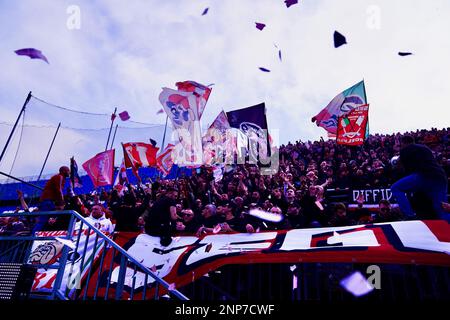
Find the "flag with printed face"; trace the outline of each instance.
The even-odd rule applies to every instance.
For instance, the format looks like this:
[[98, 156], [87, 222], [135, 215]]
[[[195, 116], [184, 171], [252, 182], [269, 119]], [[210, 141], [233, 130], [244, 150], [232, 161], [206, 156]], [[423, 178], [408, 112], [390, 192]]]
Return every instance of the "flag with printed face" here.
[[184, 129], [189, 132], [192, 130], [194, 121], [198, 121], [199, 119], [198, 111], [196, 101], [196, 96], [190, 92], [175, 90], [168, 88], [163, 88], [163, 90], [159, 96], [160, 103], [162, 104], [164, 110], [170, 119], [175, 129]]
[[183, 156], [178, 156], [178, 166], [185, 166], [201, 164], [203, 159], [202, 148], [202, 142], [201, 129], [199, 119], [200, 119], [197, 106], [197, 96], [191, 92], [179, 91], [167, 88], [164, 88], [159, 97], [161, 103], [169, 118], [171, 119], [173, 126], [177, 131], [179, 144], [177, 144], [177, 148]]
[[125, 160], [125, 167], [127, 168], [134, 167], [138, 168], [145, 167], [151, 167], [156, 165], [156, 154], [159, 149], [150, 144], [138, 142], [131, 142], [127, 143], [123, 143], [124, 153], [126, 153]]
[[174, 144], [168, 144], [162, 153], [157, 157], [156, 161], [156, 165], [159, 171], [161, 171], [164, 175], [165, 176], [169, 174], [173, 165], [174, 161], [172, 156], [172, 152], [174, 148]]
[[212, 89], [209, 87], [196, 82], [188, 80], [189, 81], [177, 82], [176, 84], [178, 91], [189, 92], [195, 95], [196, 99], [196, 104], [198, 116], [199, 120], [200, 119], [206, 106], [208, 100]]
[[84, 169], [87, 173], [91, 179], [93, 183], [95, 188], [102, 186], [111, 185], [113, 182], [114, 162], [114, 158], [115, 150], [111, 149], [104, 152], [99, 153], [92, 158], [88, 160], [82, 165]]
[[365, 104], [366, 105], [359, 106], [347, 113], [342, 115], [338, 118], [337, 139], [337, 144], [347, 145], [354, 146], [362, 145], [364, 143], [366, 136], [366, 129], [368, 126], [368, 119], [369, 105]]
[[323, 109], [316, 115], [312, 118], [312, 122], [315, 122], [317, 126], [323, 127], [328, 133], [332, 134], [336, 134], [337, 130], [338, 121], [338, 117], [345, 113], [346, 113], [359, 106], [367, 104], [364, 81], [362, 81], [347, 89], [340, 93]]

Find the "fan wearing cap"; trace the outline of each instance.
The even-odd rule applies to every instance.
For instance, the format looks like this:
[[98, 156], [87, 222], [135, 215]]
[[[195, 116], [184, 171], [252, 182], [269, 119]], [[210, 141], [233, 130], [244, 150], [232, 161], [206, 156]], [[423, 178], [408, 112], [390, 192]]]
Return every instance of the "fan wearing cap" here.
[[176, 221], [182, 219], [177, 215], [176, 200], [178, 196], [178, 190], [170, 186], [162, 196], [154, 203], [145, 219], [145, 232], [152, 236], [160, 237], [160, 242], [162, 246], [168, 246], [172, 241], [172, 233], [175, 229]]

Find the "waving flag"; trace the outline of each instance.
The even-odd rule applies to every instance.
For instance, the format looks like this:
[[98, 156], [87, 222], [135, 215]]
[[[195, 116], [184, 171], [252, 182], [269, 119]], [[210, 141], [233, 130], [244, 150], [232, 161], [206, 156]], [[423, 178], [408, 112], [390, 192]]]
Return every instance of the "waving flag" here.
[[78, 166], [73, 156], [70, 160], [70, 179], [72, 187], [73, 188], [77, 187], [78, 188], [82, 187], [81, 180], [78, 173]]
[[196, 106], [196, 97], [192, 93], [183, 91], [179, 91], [168, 88], [164, 88], [159, 97], [159, 98], [164, 110], [167, 114], [171, 121], [175, 129], [185, 129], [190, 132], [193, 126], [193, 122], [199, 120], [197, 107]]
[[[246, 141], [242, 142], [243, 145], [249, 145], [249, 152], [255, 156], [260, 155], [268, 155], [268, 129], [264, 103], [262, 103], [257, 105], [232, 111], [226, 113], [231, 127], [239, 130], [243, 134]], [[239, 140], [243, 140], [238, 138], [239, 148]]]
[[130, 117], [127, 111], [122, 111], [124, 112], [119, 113], [119, 116], [122, 121], [126, 121], [130, 119]]
[[115, 179], [114, 182], [113, 186], [119, 185], [123, 185], [124, 183], [128, 183], [128, 180], [126, 172], [125, 163], [123, 158], [122, 161]]
[[41, 51], [34, 48], [23, 48], [25, 49], [20, 49], [15, 51], [16, 54], [18, 55], [22, 55], [27, 56], [31, 59], [40, 59], [44, 61], [49, 64], [49, 63], [46, 57], [42, 53]]
[[225, 150], [225, 145], [227, 138], [227, 130], [231, 128], [226, 114], [223, 110], [216, 118], [207, 131], [203, 138], [203, 156], [204, 164], [208, 165], [213, 164], [213, 159], [219, 155], [220, 149]]
[[337, 138], [337, 144], [349, 145], [354, 146], [362, 145], [364, 143], [366, 136], [366, 130], [368, 126], [368, 119], [369, 105], [366, 104], [355, 108], [349, 112], [340, 116], [338, 119]]
[[161, 103], [168, 116], [171, 120], [174, 127], [177, 131], [180, 144], [177, 145], [177, 149], [184, 155], [178, 157], [178, 165], [183, 166], [201, 164], [203, 156], [202, 151], [202, 146], [201, 131], [199, 119], [199, 115], [197, 105], [197, 98], [199, 97], [191, 92], [183, 91], [179, 91], [167, 88], [164, 88], [159, 97]]
[[174, 161], [173, 162], [172, 152], [174, 148], [174, 144], [168, 144], [162, 153], [158, 156], [156, 161], [157, 163], [156, 165], [159, 171], [161, 171], [164, 175], [165, 176], [169, 174], [173, 165]]
[[129, 168], [130, 167], [138, 167], [136, 168], [145, 167], [150, 167], [156, 165], [156, 154], [159, 149], [150, 144], [138, 142], [132, 142], [130, 143], [123, 143], [124, 153], [126, 153], [125, 160], [125, 167]]
[[91, 179], [93, 183], [95, 188], [102, 186], [110, 185], [113, 183], [114, 161], [114, 156], [116, 150], [112, 149], [107, 151], [99, 153], [92, 158], [87, 161], [82, 165], [84, 169], [87, 173]]
[[200, 119], [203, 113], [205, 107], [210, 95], [212, 89], [207, 86], [198, 83], [193, 81], [188, 80], [183, 82], [177, 82], [176, 85], [179, 91], [190, 92], [196, 96], [196, 100], [198, 117]]
[[361, 106], [367, 104], [364, 81], [362, 81], [345, 90], [339, 94], [322, 110], [315, 116], [310, 120], [316, 123], [316, 125], [324, 128], [328, 133], [332, 134], [336, 134], [338, 117], [341, 115], [350, 111], [356, 107]]

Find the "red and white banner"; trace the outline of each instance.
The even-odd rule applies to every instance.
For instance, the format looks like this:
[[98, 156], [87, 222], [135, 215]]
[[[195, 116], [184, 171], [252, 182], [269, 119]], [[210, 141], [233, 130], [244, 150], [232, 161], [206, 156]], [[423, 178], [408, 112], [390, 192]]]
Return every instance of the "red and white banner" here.
[[185, 81], [183, 82], [177, 82], [176, 85], [179, 91], [190, 92], [196, 96], [196, 101], [198, 118], [200, 119], [206, 106], [208, 100], [211, 92], [211, 88], [201, 84], [194, 81]]
[[114, 163], [114, 159], [115, 151], [116, 150], [112, 149], [107, 151], [99, 153], [92, 158], [88, 160], [84, 163], [82, 165], [84, 169], [87, 173], [91, 179], [93, 183], [95, 188], [102, 186], [110, 185], [113, 183]]
[[161, 171], [164, 175], [165, 176], [169, 174], [173, 165], [174, 161], [172, 156], [172, 152], [174, 148], [174, 144], [168, 144], [162, 153], [158, 156], [156, 161], [157, 163], [156, 165], [159, 171]]
[[346, 114], [343, 115], [338, 118], [337, 135], [337, 144], [347, 145], [354, 146], [362, 145], [365, 140], [368, 121], [369, 105], [365, 104], [366, 105], [359, 106], [355, 108]]
[[[445, 221], [404, 221], [399, 222], [359, 225], [355, 226], [284, 230], [275, 232], [220, 234], [207, 235], [199, 238], [195, 236], [183, 236], [175, 238], [168, 247], [161, 246], [159, 238], [143, 234], [119, 233], [115, 240], [120, 245], [129, 248], [127, 252], [166, 281], [175, 284], [176, 289], [190, 283], [207, 273], [228, 264], [277, 263], [317, 262], [322, 263], [379, 263], [402, 264], [423, 264], [445, 266], [450, 266], [450, 225]], [[130, 293], [130, 285], [135, 281], [135, 294], [141, 292], [145, 284], [145, 275], [128, 267], [126, 274], [125, 291]], [[116, 283], [119, 269], [116, 263], [113, 268], [111, 283]], [[149, 276], [146, 284], [151, 284], [155, 281]], [[110, 269], [104, 269], [103, 273], [108, 274]], [[154, 293], [153, 289], [146, 291], [150, 294]], [[104, 265], [110, 265], [107, 259]]]
[[[68, 256], [60, 288], [60, 292], [66, 297], [73, 298], [77, 289], [81, 289], [81, 286], [84, 282], [90, 267], [95, 266], [104, 246], [104, 240], [98, 236], [97, 241], [93, 231], [91, 230], [89, 236], [85, 225], [79, 238], [78, 237], [81, 228], [77, 225], [71, 239], [66, 239], [67, 235], [67, 231], [41, 231], [36, 234], [37, 237], [54, 237], [61, 238], [61, 240], [35, 240], [33, 243], [28, 263], [35, 265], [39, 265], [58, 266], [61, 258], [64, 245], [68, 245]], [[37, 269], [31, 292], [52, 292], [57, 275], [58, 269], [48, 268], [42, 266]], [[78, 238], [78, 246], [75, 246]]]
[[130, 167], [140, 168], [141, 167], [151, 167], [156, 165], [156, 154], [159, 149], [150, 144], [138, 142], [131, 142], [127, 143], [123, 143], [124, 154], [126, 152], [125, 161], [125, 167], [129, 168]]

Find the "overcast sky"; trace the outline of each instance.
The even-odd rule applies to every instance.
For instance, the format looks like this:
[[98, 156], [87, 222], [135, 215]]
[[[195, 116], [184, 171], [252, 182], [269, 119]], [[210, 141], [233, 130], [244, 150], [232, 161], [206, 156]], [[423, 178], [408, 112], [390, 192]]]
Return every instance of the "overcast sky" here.
[[[226, 111], [266, 102], [269, 129], [279, 129], [280, 142], [321, 138], [326, 132], [311, 123], [310, 119], [340, 92], [364, 78], [370, 109], [370, 133], [386, 133], [424, 128], [449, 126], [450, 122], [450, 35], [450, 0], [388, 0], [384, 1], [346, 0], [305, 0], [287, 9], [283, 0], [127, 1], [112, 0], [96, 1], [29, 0], [15, 1], [0, 0], [0, 148], [4, 145], [11, 126], [3, 123], [13, 123], [28, 92], [55, 104], [89, 112], [111, 113], [116, 106], [121, 110], [128, 110], [134, 121], [164, 125], [165, 115], [155, 115], [160, 108], [158, 97], [162, 87], [174, 87], [177, 81], [194, 80], [204, 84], [215, 84], [202, 119], [203, 126], [209, 124], [222, 109]], [[44, 173], [54, 172], [74, 154], [80, 164], [105, 147], [108, 129], [83, 135], [81, 131], [66, 130], [58, 137]], [[24, 135], [12, 173], [19, 176], [38, 174], [55, 128], [35, 129], [32, 134]], [[30, 104], [24, 124], [55, 125], [61, 120], [63, 126], [78, 128], [105, 128], [109, 126], [108, 117], [84, 118], [63, 114], [39, 104]], [[27, 47], [39, 48], [46, 55], [50, 63], [15, 55], [14, 50]], [[9, 172], [20, 140], [19, 131], [0, 166], [0, 170]], [[79, 6], [81, 21], [80, 29], [69, 29], [67, 24], [74, 15], [67, 11], [70, 5]], [[334, 29], [346, 36], [348, 44], [335, 49], [332, 40]], [[164, 126], [158, 126], [147, 132], [160, 142]], [[255, 28], [255, 21], [267, 24], [263, 32]], [[281, 49], [283, 61], [279, 61], [274, 43]], [[414, 52], [412, 56], [400, 57], [398, 51]], [[121, 160], [121, 152], [116, 153], [116, 164]], [[260, 72], [259, 67], [270, 69], [270, 73]], [[207, 6], [210, 10], [205, 16], [200, 15]], [[135, 134], [139, 140], [148, 134]]]

